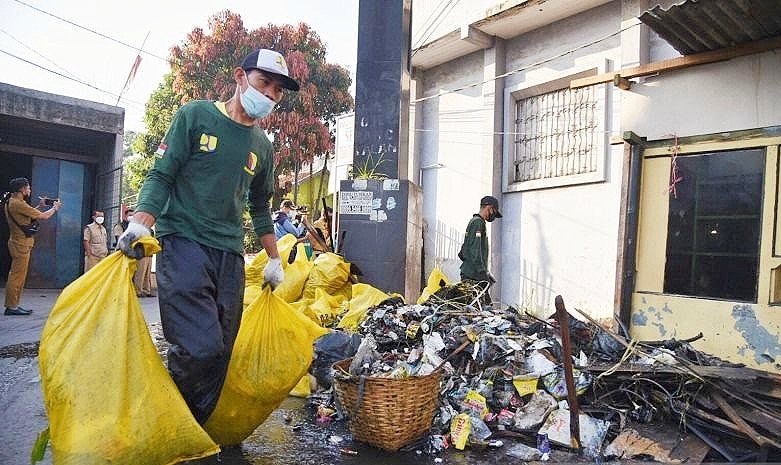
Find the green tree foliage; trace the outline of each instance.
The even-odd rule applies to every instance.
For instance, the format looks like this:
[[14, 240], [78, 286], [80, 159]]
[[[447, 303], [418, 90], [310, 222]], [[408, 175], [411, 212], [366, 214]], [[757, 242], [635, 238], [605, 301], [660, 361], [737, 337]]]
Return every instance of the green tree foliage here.
[[152, 94], [146, 104], [145, 109], [144, 121], [147, 132], [138, 136], [133, 143], [133, 151], [150, 157], [154, 155], [172, 120], [174, 115], [184, 102], [181, 96], [177, 95], [173, 90], [174, 72], [169, 72], [164, 76], [163, 80]]
[[139, 157], [134, 152], [133, 145], [134, 141], [141, 135], [133, 131], [126, 131], [123, 136], [123, 162], [121, 194], [121, 203], [127, 203], [127, 198], [135, 196], [136, 190], [130, 187], [129, 180], [129, 176], [135, 174], [130, 171], [128, 167], [132, 160]]
[[141, 188], [143, 181], [154, 162], [154, 155], [170, 124], [175, 113], [182, 104], [181, 98], [174, 93], [172, 86], [174, 79], [174, 74], [169, 71], [150, 97], [145, 106], [144, 122], [147, 132], [143, 133], [128, 133], [125, 137], [125, 145], [123, 165], [123, 201], [133, 198]]
[[123, 160], [129, 157], [133, 156], [133, 151], [132, 147], [133, 141], [137, 138], [139, 134], [133, 131], [128, 130], [124, 132], [123, 139]]
[[124, 176], [126, 189], [124, 192], [124, 197], [127, 198], [135, 196], [140, 189], [147, 172], [151, 169], [154, 159], [150, 156], [138, 155], [127, 159], [124, 163]]

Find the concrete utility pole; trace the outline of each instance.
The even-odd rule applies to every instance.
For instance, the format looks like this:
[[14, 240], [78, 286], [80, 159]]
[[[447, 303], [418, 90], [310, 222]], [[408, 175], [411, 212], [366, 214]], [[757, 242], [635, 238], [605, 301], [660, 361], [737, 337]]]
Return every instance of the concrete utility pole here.
[[420, 188], [408, 180], [409, 148], [409, 108], [411, 0], [359, 0], [359, 19], [353, 166], [352, 180], [341, 181], [338, 206], [340, 231], [345, 236], [339, 243], [346, 260], [358, 266], [363, 273], [363, 281], [383, 290], [402, 294], [408, 302], [415, 299], [421, 288], [422, 218], [420, 209], [422, 194]]

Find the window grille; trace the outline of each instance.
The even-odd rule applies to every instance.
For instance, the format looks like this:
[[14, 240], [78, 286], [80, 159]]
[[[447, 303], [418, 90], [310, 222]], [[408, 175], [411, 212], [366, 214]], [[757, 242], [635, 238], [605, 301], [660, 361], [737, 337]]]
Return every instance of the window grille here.
[[522, 182], [564, 177], [599, 172], [603, 158], [600, 152], [603, 148], [599, 141], [601, 125], [598, 116], [597, 85], [574, 89], [567, 88], [519, 99], [516, 103], [513, 182]]

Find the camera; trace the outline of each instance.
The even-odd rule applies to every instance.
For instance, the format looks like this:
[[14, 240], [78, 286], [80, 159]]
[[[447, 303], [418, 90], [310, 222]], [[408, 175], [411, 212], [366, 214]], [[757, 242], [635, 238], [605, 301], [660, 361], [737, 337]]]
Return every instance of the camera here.
[[308, 214], [308, 210], [306, 206], [301, 206], [297, 208], [296, 207], [294, 217], [296, 221], [301, 221], [302, 218]]

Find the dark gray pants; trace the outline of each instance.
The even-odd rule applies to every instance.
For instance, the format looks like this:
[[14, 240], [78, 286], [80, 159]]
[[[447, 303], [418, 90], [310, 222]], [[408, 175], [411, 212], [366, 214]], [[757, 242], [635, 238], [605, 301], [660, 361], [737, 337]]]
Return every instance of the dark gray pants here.
[[197, 421], [202, 424], [209, 418], [215, 407], [225, 380], [231, 353], [239, 328], [243, 307], [244, 281], [244, 261], [242, 257], [233, 253], [208, 247], [180, 236], [174, 235], [160, 238], [162, 249], [157, 261], [156, 274], [162, 326], [165, 338], [171, 344], [168, 354], [168, 370]]

